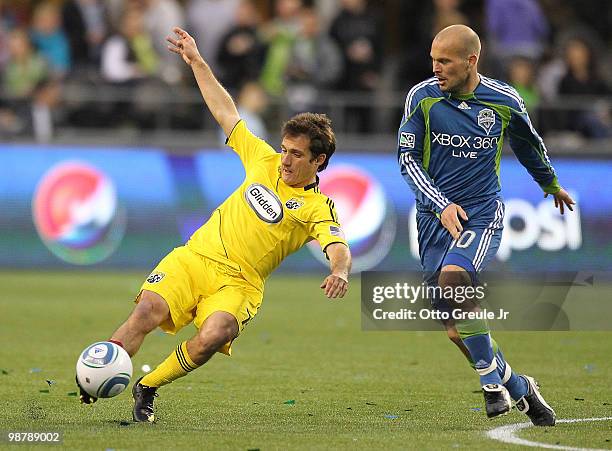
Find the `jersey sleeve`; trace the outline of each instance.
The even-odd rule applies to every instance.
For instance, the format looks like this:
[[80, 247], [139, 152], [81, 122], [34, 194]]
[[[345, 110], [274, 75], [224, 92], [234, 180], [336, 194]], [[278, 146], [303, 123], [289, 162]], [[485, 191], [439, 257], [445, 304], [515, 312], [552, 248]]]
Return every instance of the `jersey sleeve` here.
[[313, 213], [308, 224], [309, 228], [309, 236], [318, 241], [323, 251], [332, 243], [341, 243], [348, 246], [344, 233], [341, 227], [333, 201], [327, 197], [325, 202], [320, 204], [318, 208]]
[[253, 165], [267, 157], [276, 155], [275, 150], [267, 143], [253, 134], [246, 125], [245, 121], [241, 119], [234, 127], [227, 139], [226, 144], [230, 147], [237, 153], [241, 160], [245, 169], [249, 169]]
[[540, 186], [545, 193], [553, 194], [557, 192], [561, 189], [554, 169], [547, 155], [547, 150], [543, 141], [532, 125], [531, 121], [522, 101], [517, 92], [516, 96], [519, 101], [515, 108], [511, 108], [511, 116], [507, 131], [510, 146], [520, 162], [525, 167], [532, 177]]
[[426, 133], [424, 114], [421, 108], [418, 96], [409, 94], [406, 103], [404, 115], [398, 133], [398, 161], [402, 175], [415, 195], [417, 201], [430, 210], [440, 213], [451, 203], [435, 184], [427, 172], [428, 156], [424, 152], [425, 133]]

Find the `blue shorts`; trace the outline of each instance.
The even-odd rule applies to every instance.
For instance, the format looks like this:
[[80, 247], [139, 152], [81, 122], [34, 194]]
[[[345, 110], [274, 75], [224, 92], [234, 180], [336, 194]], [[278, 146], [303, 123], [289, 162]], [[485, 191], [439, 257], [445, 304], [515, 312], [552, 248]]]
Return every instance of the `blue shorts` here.
[[472, 277], [474, 282], [477, 273], [483, 270], [495, 255], [500, 243], [503, 229], [504, 205], [501, 199], [496, 197], [471, 207], [463, 207], [468, 217], [467, 221], [462, 220], [463, 232], [458, 240], [454, 240], [436, 215], [432, 212], [417, 211], [417, 223], [420, 259], [424, 274], [425, 282], [431, 285], [437, 285], [437, 277], [443, 266], [450, 264], [464, 268]]

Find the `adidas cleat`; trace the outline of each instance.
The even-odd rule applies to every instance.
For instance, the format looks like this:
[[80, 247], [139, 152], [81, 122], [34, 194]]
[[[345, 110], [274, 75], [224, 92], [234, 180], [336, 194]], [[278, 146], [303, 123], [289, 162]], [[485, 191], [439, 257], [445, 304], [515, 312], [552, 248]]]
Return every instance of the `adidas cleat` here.
[[556, 415], [554, 411], [546, 402], [539, 391], [539, 385], [531, 376], [521, 375], [527, 382], [529, 390], [527, 394], [518, 400], [515, 405], [518, 411], [526, 414], [534, 425], [539, 426], [554, 426], [556, 421]]
[[487, 384], [482, 387], [485, 401], [487, 418], [494, 418], [508, 413], [511, 409], [511, 398], [509, 392], [503, 385], [497, 384]]
[[136, 422], [147, 422], [151, 423], [155, 422], [154, 407], [154, 399], [157, 395], [157, 387], [150, 387], [140, 384], [141, 377], [134, 383], [132, 390], [132, 395], [134, 400], [133, 419]]

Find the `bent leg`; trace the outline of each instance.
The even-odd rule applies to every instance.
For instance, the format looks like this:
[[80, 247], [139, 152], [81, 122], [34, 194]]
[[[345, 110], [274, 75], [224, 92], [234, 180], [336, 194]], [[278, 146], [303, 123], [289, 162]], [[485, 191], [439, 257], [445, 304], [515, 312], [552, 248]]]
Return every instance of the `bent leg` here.
[[236, 318], [227, 312], [218, 311], [213, 313], [205, 320], [197, 334], [188, 341], [181, 343], [172, 354], [153, 371], [141, 379], [140, 384], [149, 387], [160, 387], [186, 375], [190, 372], [207, 362], [214, 354], [238, 335], [239, 330]]
[[[493, 349], [487, 322], [481, 318], [471, 320], [456, 320], [456, 328], [462, 341], [469, 352], [471, 359], [480, 378], [481, 385], [492, 384], [501, 384], [502, 380], [497, 370], [497, 362]], [[439, 285], [444, 289], [453, 287], [453, 292], [458, 288], [472, 285], [472, 278], [468, 272], [460, 266], [449, 264], [443, 267], [439, 277]], [[465, 311], [479, 311], [480, 307], [474, 302], [470, 300], [459, 302], [455, 299], [449, 300], [452, 308], [460, 308]]]
[[111, 340], [120, 342], [130, 356], [134, 356], [138, 351], [146, 335], [170, 318], [170, 311], [167, 303], [162, 296], [151, 291], [143, 290], [138, 297], [136, 306], [128, 318], [112, 335]]
[[211, 314], [202, 325], [198, 333], [191, 339], [187, 343], [187, 350], [190, 356], [197, 365], [202, 365], [208, 361], [212, 356], [226, 344], [231, 342], [237, 337], [239, 330], [237, 320], [232, 314], [222, 311], [218, 311]]

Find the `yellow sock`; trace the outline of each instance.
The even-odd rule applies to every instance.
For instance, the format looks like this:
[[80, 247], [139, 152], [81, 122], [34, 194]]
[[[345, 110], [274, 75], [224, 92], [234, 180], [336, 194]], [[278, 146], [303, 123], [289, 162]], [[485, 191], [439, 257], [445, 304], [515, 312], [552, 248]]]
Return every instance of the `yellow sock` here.
[[159, 387], [168, 384], [177, 379], [186, 375], [198, 367], [191, 359], [187, 351], [187, 342], [185, 341], [178, 345], [175, 351], [166, 358], [166, 360], [159, 365], [150, 373], [143, 377], [143, 379], [139, 382], [143, 385], [151, 387]]

